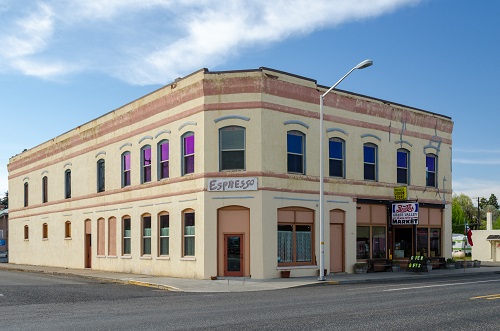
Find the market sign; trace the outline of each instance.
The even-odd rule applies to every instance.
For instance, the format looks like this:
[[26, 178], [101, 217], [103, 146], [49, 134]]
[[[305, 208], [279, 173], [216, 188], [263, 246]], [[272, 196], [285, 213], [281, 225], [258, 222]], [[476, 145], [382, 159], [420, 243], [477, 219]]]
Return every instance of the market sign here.
[[414, 225], [418, 224], [418, 211], [419, 203], [407, 202], [405, 203], [392, 203], [392, 225]]
[[257, 182], [257, 177], [245, 177], [243, 178], [212, 178], [208, 179], [208, 191], [213, 191], [217, 192], [222, 191], [255, 191], [258, 189]]
[[407, 187], [405, 186], [401, 186], [399, 187], [395, 187], [394, 190], [394, 200], [398, 201], [402, 201], [407, 200]]

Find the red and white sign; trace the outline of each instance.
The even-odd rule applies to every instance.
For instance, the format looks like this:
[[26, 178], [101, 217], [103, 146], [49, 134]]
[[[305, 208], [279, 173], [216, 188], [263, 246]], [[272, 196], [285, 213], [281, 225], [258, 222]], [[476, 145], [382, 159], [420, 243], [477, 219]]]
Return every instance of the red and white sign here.
[[418, 207], [419, 207], [418, 203], [408, 202], [404, 203], [392, 203], [392, 225], [414, 225], [418, 224]]

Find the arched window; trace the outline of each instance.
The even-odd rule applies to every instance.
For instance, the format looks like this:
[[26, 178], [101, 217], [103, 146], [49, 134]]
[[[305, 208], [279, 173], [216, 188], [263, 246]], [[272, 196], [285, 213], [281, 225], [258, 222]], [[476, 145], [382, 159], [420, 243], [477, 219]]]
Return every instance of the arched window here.
[[163, 140], [158, 143], [158, 153], [157, 151], [158, 159], [158, 180], [169, 178], [169, 140]]
[[345, 140], [338, 138], [329, 138], [329, 176], [334, 177], [345, 178]]
[[183, 213], [183, 256], [195, 256], [195, 214], [194, 210], [185, 210]]
[[147, 145], [141, 148], [141, 183], [144, 183], [151, 182], [151, 163], [152, 159], [151, 146]]
[[103, 159], [101, 159], [97, 161], [97, 192], [101, 192], [105, 191], [105, 160]]
[[29, 227], [30, 226], [26, 225], [24, 227], [24, 240], [29, 240]]
[[46, 176], [45, 175], [42, 179], [42, 203], [46, 203], [48, 200], [48, 177]]
[[131, 184], [131, 157], [130, 152], [124, 152], [121, 157], [122, 161], [122, 187], [130, 186]]
[[186, 132], [182, 137], [182, 175], [191, 174], [189, 173], [194, 173], [195, 159], [194, 132]]
[[71, 238], [71, 223], [70, 221], [66, 221], [65, 224], [65, 238], [67, 239]]
[[28, 182], [25, 182], [24, 185], [24, 207], [27, 207], [29, 202], [29, 186]]
[[48, 225], [47, 223], [43, 223], [42, 228], [42, 239], [48, 239]]
[[65, 199], [71, 198], [71, 170], [69, 169], [68, 168], [65, 172], [65, 182], [64, 180], [65, 186]]
[[97, 221], [97, 255], [100, 256], [105, 256], [105, 219], [100, 217]]
[[410, 158], [410, 153], [408, 150], [404, 149], [398, 149], [397, 152], [397, 183], [402, 184], [409, 184], [409, 174], [410, 176], [409, 170], [410, 162], [409, 164]]
[[363, 145], [364, 151], [364, 180], [376, 181], [378, 180], [377, 171], [378, 148], [375, 144], [368, 143]]
[[287, 169], [288, 173], [305, 174], [305, 135], [299, 131], [293, 130], [287, 132]]
[[151, 215], [143, 215], [142, 218], [142, 254], [140, 255], [151, 255]]
[[220, 171], [229, 170], [245, 170], [245, 128], [237, 126], [227, 126], [219, 130], [219, 157]]
[[125, 216], [122, 220], [122, 255], [130, 255], [131, 253], [131, 220], [129, 216]]
[[426, 157], [426, 186], [431, 187], [437, 187], [437, 156], [434, 154], [427, 154]]
[[169, 254], [169, 214], [167, 213], [160, 213], [160, 214], [158, 218], [159, 225], [158, 223], [159, 234], [158, 238], [159, 242], [158, 244], [159, 248], [159, 256], [168, 256]]

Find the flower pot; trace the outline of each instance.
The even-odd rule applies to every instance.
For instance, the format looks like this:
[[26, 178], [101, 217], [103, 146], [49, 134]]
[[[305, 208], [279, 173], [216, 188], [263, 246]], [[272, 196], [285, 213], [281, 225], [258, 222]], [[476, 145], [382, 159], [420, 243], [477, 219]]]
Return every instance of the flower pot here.
[[290, 270], [281, 270], [281, 278], [289, 278], [290, 276]]
[[474, 265], [474, 268], [479, 268], [481, 265], [481, 261], [475, 260], [473, 261]]
[[354, 273], [357, 274], [367, 273], [368, 266], [367, 263], [358, 263], [354, 265]]

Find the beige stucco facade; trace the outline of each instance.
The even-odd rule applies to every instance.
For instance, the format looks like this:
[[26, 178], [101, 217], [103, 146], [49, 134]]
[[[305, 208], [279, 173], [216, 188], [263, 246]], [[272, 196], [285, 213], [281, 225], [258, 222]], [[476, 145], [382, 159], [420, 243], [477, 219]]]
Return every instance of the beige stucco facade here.
[[[225, 72], [198, 71], [137, 100], [11, 158], [9, 164], [9, 262], [15, 263], [104, 270], [206, 279], [211, 277], [238, 275], [255, 278], [278, 278], [282, 269], [291, 270], [291, 276], [318, 275], [319, 243], [318, 203], [319, 195], [319, 95], [328, 89], [310, 79], [266, 68], [256, 70]], [[439, 247], [435, 254], [444, 256], [451, 253], [451, 154], [453, 123], [449, 117], [348, 92], [336, 91], [325, 98], [325, 138], [341, 138], [344, 143], [344, 173], [341, 178], [327, 177], [325, 184], [325, 266], [328, 272], [352, 272], [352, 266], [361, 257], [356, 251], [360, 226], [370, 227], [369, 243], [375, 243], [375, 229], [385, 228], [384, 239], [376, 244], [383, 245], [385, 257], [392, 257], [397, 230], [390, 223], [390, 205], [394, 198], [397, 168], [396, 151], [403, 148], [409, 153], [408, 200], [418, 201], [423, 211], [419, 225], [406, 227], [415, 239], [418, 226], [437, 233]], [[228, 127], [244, 128], [244, 167], [237, 170], [221, 172], [220, 129]], [[287, 133], [298, 132], [303, 136], [303, 173], [291, 173], [287, 165]], [[278, 224], [294, 238], [292, 261], [277, 260]], [[376, 180], [364, 180], [364, 144], [377, 147]], [[209, 182], [214, 179], [255, 180], [257, 184], [249, 188], [237, 187], [229, 191], [212, 191]], [[184, 175], [183, 138], [188, 133], [194, 134], [194, 172]], [[167, 140], [169, 145], [169, 178], [158, 179], [160, 165], [158, 144]], [[160, 215], [169, 215], [168, 255], [160, 252]], [[436, 185], [429, 187], [426, 182], [426, 157], [429, 153], [437, 157]], [[141, 174], [143, 163], [140, 152], [148, 144], [151, 148], [151, 181], [145, 183]], [[186, 254], [187, 236], [185, 213], [194, 213], [194, 254]], [[228, 269], [228, 242], [239, 245], [239, 273]], [[130, 152], [130, 185], [123, 187], [122, 155]], [[105, 162], [105, 191], [98, 192], [97, 163], [100, 159]], [[71, 197], [66, 196], [65, 172], [71, 170]], [[305, 234], [302, 250], [307, 257], [299, 257], [296, 238]], [[131, 219], [130, 236], [124, 234], [124, 219]], [[151, 230], [144, 231], [144, 218], [151, 217]], [[124, 253], [124, 235], [130, 242], [130, 253]], [[48, 180], [45, 194], [41, 185], [44, 177]], [[343, 242], [335, 249], [331, 237]], [[334, 256], [339, 256], [338, 266], [333, 268]], [[327, 170], [329, 165], [327, 158], [324, 163]], [[85, 230], [86, 220], [91, 227]]]

